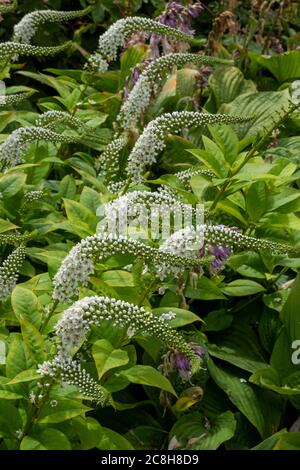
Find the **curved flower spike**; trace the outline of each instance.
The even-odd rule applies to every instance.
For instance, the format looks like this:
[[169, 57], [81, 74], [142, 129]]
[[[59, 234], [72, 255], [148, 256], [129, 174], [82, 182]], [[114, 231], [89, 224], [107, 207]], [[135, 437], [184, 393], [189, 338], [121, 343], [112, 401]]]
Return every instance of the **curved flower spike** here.
[[247, 121], [252, 118], [245, 118], [236, 116], [217, 114], [210, 114], [186, 111], [167, 113], [160, 116], [149, 123], [141, 134], [128, 158], [127, 172], [136, 182], [141, 181], [144, 172], [146, 167], [156, 162], [156, 156], [166, 147], [165, 138], [167, 133], [177, 133], [181, 131], [185, 128], [189, 128], [195, 126], [201, 126], [209, 124], [228, 123], [239, 123]]
[[151, 63], [147, 67], [142, 73], [138, 79], [123, 105], [118, 116], [118, 121], [122, 128], [126, 129], [135, 126], [142, 115], [150, 104], [151, 98], [159, 93], [167, 72], [171, 70], [173, 66], [182, 67], [190, 63], [197, 66], [208, 65], [231, 65], [232, 61], [225, 60], [214, 57], [204, 56], [198, 54], [186, 53], [172, 53], [163, 56]]
[[155, 33], [185, 42], [190, 43], [194, 37], [177, 29], [169, 27], [151, 19], [142, 17], [128, 17], [117, 21], [100, 37], [99, 40], [98, 52], [90, 56], [88, 64], [91, 68], [99, 72], [104, 72], [108, 69], [109, 63], [117, 59], [118, 49], [124, 47], [126, 39], [136, 32], [146, 32]]

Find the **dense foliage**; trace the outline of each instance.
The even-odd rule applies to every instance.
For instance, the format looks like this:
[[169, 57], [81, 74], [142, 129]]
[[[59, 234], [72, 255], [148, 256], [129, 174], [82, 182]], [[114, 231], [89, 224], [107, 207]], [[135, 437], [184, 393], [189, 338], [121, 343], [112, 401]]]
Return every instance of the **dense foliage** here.
[[[300, 111], [300, 7], [298, 1], [184, 1], [142, 0], [20, 1], [0, 0], [0, 449], [60, 449], [189, 449], [193, 450], [236, 449], [300, 449], [300, 277], [296, 275], [300, 265]], [[167, 211], [182, 211], [191, 206], [190, 225], [177, 230], [174, 216], [170, 222], [174, 232], [163, 238], [160, 233]], [[142, 215], [148, 217], [152, 206], [162, 206], [165, 212], [158, 219], [159, 235], [151, 238]], [[127, 233], [111, 233], [116, 211], [123, 217], [128, 208], [131, 224]]]

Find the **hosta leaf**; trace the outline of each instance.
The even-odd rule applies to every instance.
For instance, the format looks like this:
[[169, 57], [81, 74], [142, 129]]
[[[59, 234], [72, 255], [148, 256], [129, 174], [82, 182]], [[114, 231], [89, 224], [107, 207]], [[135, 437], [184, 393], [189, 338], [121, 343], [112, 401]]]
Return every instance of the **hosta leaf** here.
[[255, 56], [255, 60], [260, 64], [269, 70], [276, 78], [280, 82], [288, 81], [294, 79], [300, 78], [300, 52], [297, 50], [287, 52], [270, 56], [261, 56], [259, 55]]

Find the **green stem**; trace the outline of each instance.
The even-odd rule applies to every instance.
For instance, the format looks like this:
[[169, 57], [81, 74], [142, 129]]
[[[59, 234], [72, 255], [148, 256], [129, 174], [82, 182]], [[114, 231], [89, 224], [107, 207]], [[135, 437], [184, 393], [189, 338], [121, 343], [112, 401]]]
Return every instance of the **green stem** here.
[[43, 333], [47, 325], [55, 310], [59, 302], [58, 300], [55, 300], [53, 304], [52, 308], [44, 320], [40, 328], [40, 332]]
[[148, 295], [154, 291], [154, 287], [155, 287], [157, 283], [157, 279], [155, 277], [150, 283], [146, 289], [144, 291], [137, 305], [140, 307], [143, 303], [145, 299], [146, 299]]

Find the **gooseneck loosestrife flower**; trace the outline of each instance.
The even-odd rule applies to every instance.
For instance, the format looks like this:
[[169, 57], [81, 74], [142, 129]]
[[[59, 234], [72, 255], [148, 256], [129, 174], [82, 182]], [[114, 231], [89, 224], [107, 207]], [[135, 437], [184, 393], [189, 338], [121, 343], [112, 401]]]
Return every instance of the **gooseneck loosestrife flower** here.
[[5, 260], [0, 267], [0, 301], [6, 300], [10, 295], [16, 284], [18, 278], [19, 272], [25, 260], [26, 252], [24, 247], [20, 246], [13, 251]]
[[56, 54], [62, 52], [71, 45], [71, 42], [68, 42], [59, 46], [38, 46], [20, 43], [18, 42], [5, 42], [0, 44], [0, 62], [6, 61], [8, 60], [17, 54], [19, 55], [32, 56], [47, 56]]
[[98, 385], [76, 361], [72, 360], [70, 355], [72, 348], [80, 346], [93, 325], [98, 325], [102, 322], [109, 320], [115, 325], [129, 327], [134, 332], [145, 332], [158, 338], [170, 349], [185, 356], [191, 375], [199, 369], [201, 362], [201, 358], [187, 342], [174, 330], [165, 324], [167, 323], [143, 308], [125, 301], [107, 297], [96, 296], [92, 297], [86, 297], [76, 302], [63, 313], [55, 328], [60, 343], [58, 353], [52, 361], [46, 361], [38, 367], [38, 371], [41, 375], [59, 379], [67, 383], [78, 385], [81, 392], [103, 406], [108, 401], [108, 394], [104, 388]]
[[97, 162], [97, 166], [100, 173], [104, 178], [107, 183], [108, 183], [117, 178], [119, 170], [119, 164], [121, 156], [121, 153], [126, 145], [127, 141], [125, 137], [121, 136], [121, 137], [113, 139], [107, 146], [103, 153], [100, 156]]
[[233, 61], [223, 60], [218, 58], [188, 53], [173, 53], [161, 57], [149, 64], [139, 77], [133, 88], [122, 106], [117, 120], [120, 126], [125, 129], [136, 126], [139, 119], [150, 104], [152, 98], [157, 95], [160, 90], [167, 73], [175, 66], [182, 67], [188, 64], [193, 64], [197, 66], [205, 65], [230, 65]]
[[[285, 245], [244, 235], [233, 229], [221, 225], [217, 226], [203, 224], [196, 227], [188, 227], [174, 233], [157, 249], [145, 244], [140, 241], [128, 238], [121, 235], [117, 236], [97, 234], [86, 238], [72, 248], [70, 252], [63, 261], [53, 280], [54, 289], [52, 298], [65, 303], [70, 301], [74, 296], [78, 295], [80, 285], [87, 285], [89, 276], [94, 273], [94, 264], [105, 258], [119, 253], [134, 255], [155, 266], [157, 276], [162, 279], [171, 274], [178, 275], [186, 269], [193, 268], [202, 264], [204, 260], [198, 257], [198, 253], [203, 245], [211, 245], [215, 247], [224, 246], [230, 248], [246, 248], [260, 250], [270, 250], [277, 253], [288, 253], [292, 248]], [[225, 258], [225, 253], [221, 257]]]
[[67, 302], [78, 294], [80, 285], [86, 285], [90, 275], [94, 273], [94, 263], [98, 262], [107, 257], [117, 254], [130, 254], [143, 259], [146, 263], [150, 263], [157, 266], [157, 270], [159, 270], [159, 265], [163, 263], [169, 268], [169, 273], [173, 272], [174, 267], [178, 270], [183, 270], [201, 263], [201, 260], [191, 259], [162, 252], [137, 240], [131, 239], [121, 235], [115, 237], [111, 234], [107, 235], [97, 234], [88, 237], [73, 247], [62, 263], [54, 278], [53, 283], [54, 287], [53, 298], [62, 302]]
[[8, 169], [17, 165], [23, 163], [23, 154], [28, 149], [28, 145], [32, 142], [43, 140], [54, 143], [65, 143], [76, 142], [78, 138], [64, 135], [63, 134], [54, 132], [44, 127], [33, 126], [31, 127], [24, 127], [14, 130], [9, 136], [0, 146], [0, 169]]
[[70, 21], [70, 20], [83, 16], [89, 12], [90, 8], [84, 10], [70, 11], [42, 10], [34, 11], [25, 15], [14, 27], [13, 41], [23, 43], [30, 44], [31, 40], [36, 33], [39, 27], [44, 24], [48, 23]]
[[203, 126], [208, 124], [229, 123], [238, 123], [250, 120], [249, 119], [236, 116], [217, 114], [208, 114], [189, 111], [184, 111], [180, 112], [176, 112], [163, 114], [149, 123], [141, 134], [128, 158], [128, 163], [127, 170], [128, 174], [133, 180], [137, 182], [141, 181], [146, 167], [151, 165], [156, 162], [156, 157], [166, 146], [165, 140], [167, 133], [180, 133], [183, 129], [195, 126]]
[[0, 109], [8, 106], [12, 106], [18, 104], [24, 100], [25, 99], [29, 97], [29, 93], [20, 93], [16, 94], [12, 94], [3, 96], [0, 95]]
[[169, 27], [151, 19], [142, 17], [128, 17], [117, 21], [99, 38], [98, 51], [89, 57], [88, 66], [101, 73], [107, 71], [109, 63], [117, 59], [118, 50], [125, 47], [126, 41], [133, 33], [142, 32], [156, 33], [160, 35], [179, 40], [188, 43], [192, 41], [193, 37], [177, 29]]
[[109, 398], [109, 395], [105, 388], [97, 384], [97, 383], [86, 370], [81, 367], [80, 363], [72, 359], [71, 357], [64, 354], [58, 354], [52, 361], [46, 361], [38, 366], [37, 372], [44, 377], [48, 377], [53, 379], [60, 380], [65, 383], [78, 386], [80, 392], [87, 398], [91, 399], [100, 406], [104, 406], [107, 402]]
[[52, 110], [44, 113], [40, 115], [36, 122], [36, 125], [42, 127], [47, 127], [48, 129], [55, 130], [58, 124], [63, 124], [67, 126], [78, 130], [82, 129], [86, 130], [87, 126], [79, 119], [73, 116], [66, 112], [60, 111]]

